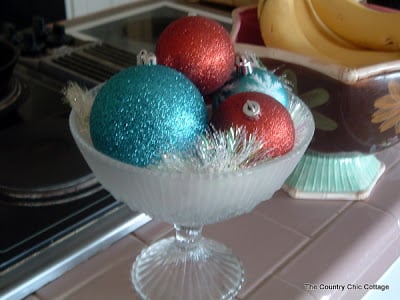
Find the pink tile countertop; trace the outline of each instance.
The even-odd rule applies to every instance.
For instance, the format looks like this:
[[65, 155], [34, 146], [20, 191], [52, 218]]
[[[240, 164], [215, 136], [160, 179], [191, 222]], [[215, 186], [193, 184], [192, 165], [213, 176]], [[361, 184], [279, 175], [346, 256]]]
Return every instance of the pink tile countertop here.
[[[313, 200], [294, 200], [282, 191], [278, 191], [270, 201], [263, 202], [250, 213], [216, 224], [204, 227], [204, 235], [222, 242], [231, 247], [243, 262], [246, 274], [246, 279], [237, 299], [263, 300], [267, 299], [324, 299], [358, 299], [368, 291], [363, 288], [355, 290], [347, 288], [348, 284], [373, 284], [400, 255], [400, 144], [377, 155], [386, 165], [386, 170], [368, 199], [361, 201]], [[171, 225], [152, 221], [145, 225], [63, 275], [27, 298], [29, 300], [86, 299], [139, 299], [130, 282], [130, 271], [132, 263], [143, 247], [164, 236], [173, 234]], [[346, 286], [345, 290], [329, 289], [329, 285], [342, 285]], [[325, 288], [312, 288], [324, 284]]]

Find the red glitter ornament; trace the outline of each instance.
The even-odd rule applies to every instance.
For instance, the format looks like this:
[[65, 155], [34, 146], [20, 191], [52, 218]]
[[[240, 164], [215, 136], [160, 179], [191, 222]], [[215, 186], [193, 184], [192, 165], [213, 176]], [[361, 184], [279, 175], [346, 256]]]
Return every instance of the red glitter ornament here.
[[197, 16], [187, 16], [174, 21], [165, 28], [158, 39], [155, 52], [157, 57], [157, 62], [175, 69], [186, 75], [197, 87], [203, 95], [207, 95], [219, 89], [229, 78], [234, 68], [235, 56], [234, 47], [228, 32], [220, 23], [205, 17]]
[[249, 134], [256, 134], [257, 138], [264, 142], [264, 149], [273, 157], [285, 154], [293, 148], [295, 135], [294, 123], [289, 113], [285, 107], [273, 98], [265, 94], [257, 92], [242, 92], [229, 97], [216, 109], [211, 118], [211, 122], [216, 129], [225, 130], [237, 126], [244, 126]]

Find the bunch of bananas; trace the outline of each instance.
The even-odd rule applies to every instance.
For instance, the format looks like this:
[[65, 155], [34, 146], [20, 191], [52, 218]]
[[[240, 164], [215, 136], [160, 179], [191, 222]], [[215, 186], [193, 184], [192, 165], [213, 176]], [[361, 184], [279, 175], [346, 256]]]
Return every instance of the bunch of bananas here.
[[266, 46], [283, 49], [308, 56], [327, 63], [332, 63], [357, 68], [400, 59], [400, 12], [392, 12], [376, 10], [367, 7], [358, 0], [259, 0], [257, 10], [261, 34]]

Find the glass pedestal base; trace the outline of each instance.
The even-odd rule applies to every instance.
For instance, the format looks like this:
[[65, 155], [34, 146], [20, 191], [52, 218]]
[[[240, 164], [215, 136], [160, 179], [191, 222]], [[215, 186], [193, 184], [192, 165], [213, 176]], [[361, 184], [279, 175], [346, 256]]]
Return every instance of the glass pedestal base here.
[[384, 172], [386, 166], [381, 162], [372, 154], [365, 154], [354, 152], [330, 153], [322, 153], [308, 150], [302, 158], [300, 162], [284, 184], [283, 188], [291, 197], [299, 199], [326, 199], [349, 200], [362, 200], [367, 198], [370, 194], [378, 180]]
[[231, 299], [237, 294], [241, 287], [244, 280], [244, 273], [242, 265], [238, 258], [234, 255], [230, 249], [215, 241], [206, 239], [200, 236], [195, 241], [179, 240], [179, 235], [176, 237], [166, 238], [144, 249], [141, 254], [137, 257], [132, 269], [132, 282], [140, 296], [144, 299], [183, 300], [189, 299], [194, 300], [227, 299]]

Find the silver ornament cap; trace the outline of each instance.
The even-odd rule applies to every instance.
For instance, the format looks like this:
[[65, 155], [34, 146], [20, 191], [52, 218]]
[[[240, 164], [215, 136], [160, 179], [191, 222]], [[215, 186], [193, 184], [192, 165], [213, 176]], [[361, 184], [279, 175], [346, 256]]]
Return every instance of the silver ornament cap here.
[[137, 55], [137, 65], [156, 65], [157, 63], [157, 59], [155, 54], [146, 50], [142, 49]]
[[237, 77], [240, 77], [250, 75], [253, 73], [253, 67], [251, 63], [251, 62], [246, 55], [241, 54], [236, 56], [235, 66], [236, 68], [236, 73]]
[[243, 112], [248, 118], [253, 119], [257, 119], [260, 117], [261, 113], [261, 109], [260, 105], [257, 101], [251, 100], [247, 100], [243, 106], [242, 110]]

